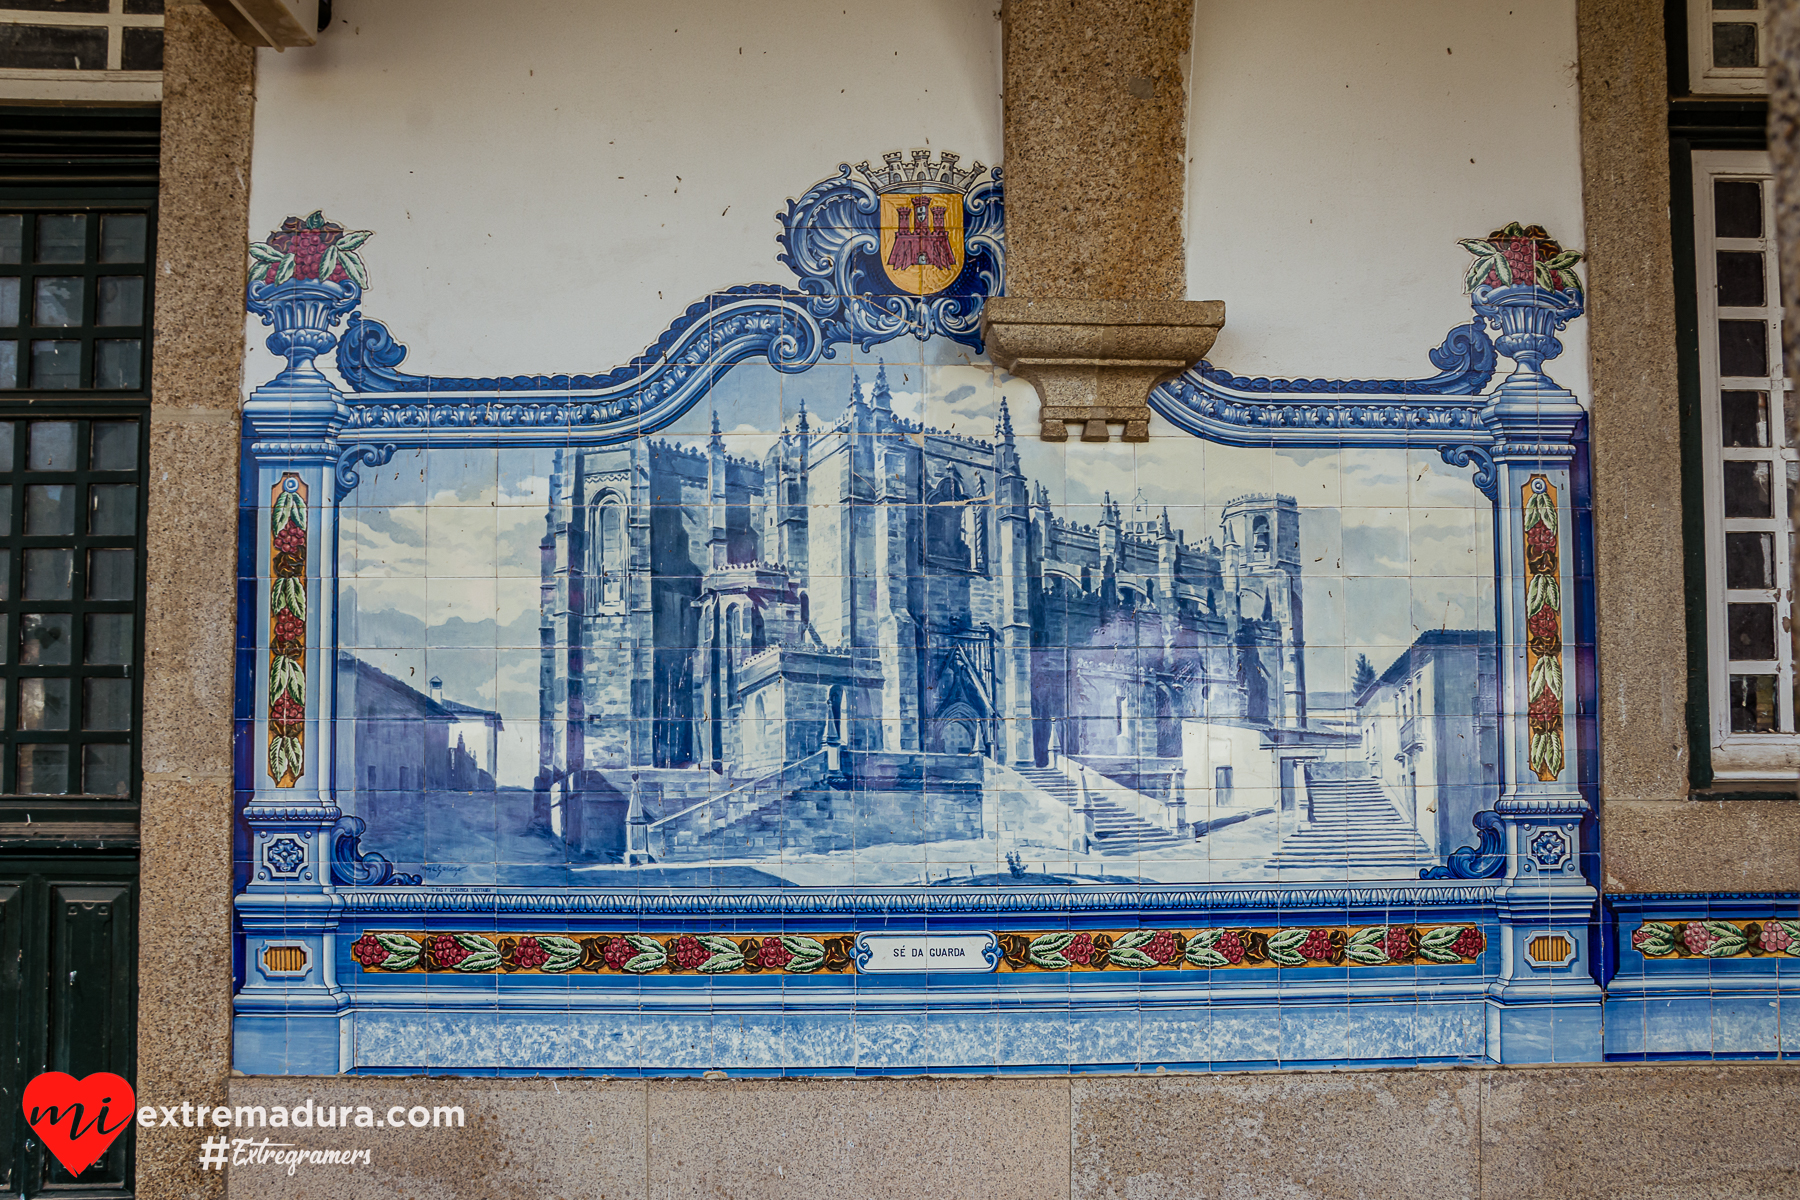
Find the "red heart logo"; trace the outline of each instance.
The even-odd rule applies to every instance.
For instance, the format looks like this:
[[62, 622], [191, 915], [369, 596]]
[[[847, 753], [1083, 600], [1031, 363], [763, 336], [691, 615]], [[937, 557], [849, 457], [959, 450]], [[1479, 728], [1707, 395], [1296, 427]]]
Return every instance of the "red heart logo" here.
[[77, 1175], [103, 1155], [115, 1139], [131, 1123], [136, 1108], [133, 1087], [119, 1075], [100, 1071], [79, 1080], [63, 1072], [48, 1072], [33, 1078], [24, 1090], [22, 1106], [29, 1125], [43, 1143], [72, 1175]]

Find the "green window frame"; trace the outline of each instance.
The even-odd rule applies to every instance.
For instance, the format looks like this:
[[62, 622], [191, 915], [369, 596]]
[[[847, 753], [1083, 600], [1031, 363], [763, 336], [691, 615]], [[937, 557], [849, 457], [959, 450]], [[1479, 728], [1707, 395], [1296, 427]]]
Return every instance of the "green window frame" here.
[[[135, 822], [140, 797], [145, 525], [157, 191], [149, 186], [22, 186], [0, 189], [0, 822]], [[51, 378], [38, 371], [32, 344], [53, 341], [65, 352]]]

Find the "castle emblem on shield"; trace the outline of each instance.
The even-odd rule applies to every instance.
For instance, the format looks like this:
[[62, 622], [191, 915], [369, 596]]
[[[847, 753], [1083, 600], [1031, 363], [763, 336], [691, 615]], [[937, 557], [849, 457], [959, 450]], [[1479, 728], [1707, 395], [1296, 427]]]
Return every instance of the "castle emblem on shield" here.
[[898, 151], [884, 154], [882, 168], [863, 162], [856, 169], [872, 183], [880, 203], [880, 258], [889, 279], [896, 287], [914, 296], [930, 296], [947, 288], [962, 274], [965, 258], [965, 197], [987, 173], [983, 164], [975, 161], [970, 169], [959, 169], [959, 155], [943, 152], [934, 164], [929, 150], [914, 150], [908, 163]]

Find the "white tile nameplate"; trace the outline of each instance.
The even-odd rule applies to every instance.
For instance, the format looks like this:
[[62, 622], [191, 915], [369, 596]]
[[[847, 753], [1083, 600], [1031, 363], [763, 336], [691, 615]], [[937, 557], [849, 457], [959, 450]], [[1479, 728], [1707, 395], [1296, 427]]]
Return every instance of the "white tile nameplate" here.
[[858, 971], [868, 973], [901, 972], [992, 972], [999, 962], [998, 939], [993, 933], [972, 934], [895, 934], [862, 934], [857, 937], [855, 959]]

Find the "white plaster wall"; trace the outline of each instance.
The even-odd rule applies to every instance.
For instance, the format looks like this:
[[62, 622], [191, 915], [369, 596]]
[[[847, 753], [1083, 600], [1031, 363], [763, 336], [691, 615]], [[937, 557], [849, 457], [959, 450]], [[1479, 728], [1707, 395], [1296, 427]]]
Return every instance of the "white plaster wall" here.
[[[1456, 240], [1482, 236], [1511, 220], [1541, 225], [1568, 247], [1583, 248], [1574, 0], [1197, 0], [1190, 92], [1187, 267], [1190, 298], [1225, 300], [1228, 321], [1208, 359], [1239, 373], [1345, 377], [1419, 376], [1436, 372], [1424, 356], [1451, 326], [1472, 319], [1460, 285], [1469, 257]], [[1581, 319], [1563, 337], [1566, 351], [1547, 368], [1559, 382], [1586, 396], [1586, 329]]]
[[[875, 0], [659, 0], [647, 4], [589, 0], [337, 0], [334, 23], [315, 49], [259, 52], [250, 236], [260, 239], [286, 216], [323, 208], [328, 218], [377, 233], [363, 249], [372, 282], [362, 307], [411, 347], [403, 370], [476, 374], [607, 370], [641, 352], [693, 299], [745, 282], [793, 282], [792, 272], [776, 262], [776, 211], [843, 162], [877, 161], [884, 151], [930, 146], [997, 166], [1000, 153], [1000, 27], [990, 0], [913, 0], [901, 7]], [[254, 324], [247, 388], [278, 369]]]

